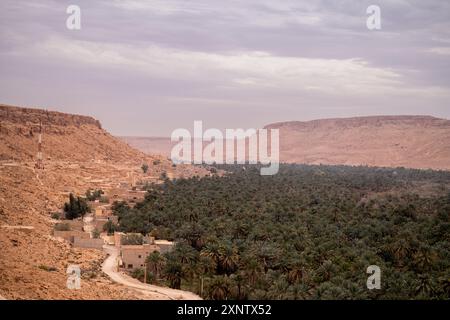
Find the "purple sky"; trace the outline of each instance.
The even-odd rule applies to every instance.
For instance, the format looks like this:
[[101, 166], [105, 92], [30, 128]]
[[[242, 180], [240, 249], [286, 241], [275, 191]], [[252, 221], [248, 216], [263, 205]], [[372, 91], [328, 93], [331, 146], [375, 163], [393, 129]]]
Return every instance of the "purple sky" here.
[[[176, 0], [33, 1], [1, 0], [0, 5], [0, 103], [47, 108], [51, 110], [91, 115], [100, 120], [105, 128], [117, 135], [168, 136], [176, 128], [192, 129], [194, 120], [203, 120], [205, 128], [256, 128], [272, 122], [321, 118], [389, 114], [426, 114], [450, 119], [450, 2], [442, 0], [332, 1], [233, 0], [229, 1], [203, 0]], [[366, 7], [374, 3], [381, 7], [382, 30], [372, 32], [366, 28]], [[80, 5], [82, 29], [74, 32], [66, 28], [66, 7], [71, 4]]]

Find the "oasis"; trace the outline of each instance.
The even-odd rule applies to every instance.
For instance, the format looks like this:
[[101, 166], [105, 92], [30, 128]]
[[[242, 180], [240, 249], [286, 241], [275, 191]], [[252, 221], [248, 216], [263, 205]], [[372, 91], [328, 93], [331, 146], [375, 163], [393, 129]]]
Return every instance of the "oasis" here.
[[225, 136], [219, 129], [211, 128], [203, 132], [203, 125], [202, 121], [194, 121], [194, 132], [193, 137], [187, 129], [180, 128], [173, 131], [171, 137], [171, 142], [179, 142], [173, 146], [171, 153], [171, 160], [176, 164], [186, 164], [190, 163], [199, 164], [246, 164], [244, 163], [268, 165], [268, 167], [262, 167], [260, 171], [260, 175], [273, 175], [277, 173], [279, 168], [279, 129], [250, 129], [246, 130], [242, 129], [225, 129]]

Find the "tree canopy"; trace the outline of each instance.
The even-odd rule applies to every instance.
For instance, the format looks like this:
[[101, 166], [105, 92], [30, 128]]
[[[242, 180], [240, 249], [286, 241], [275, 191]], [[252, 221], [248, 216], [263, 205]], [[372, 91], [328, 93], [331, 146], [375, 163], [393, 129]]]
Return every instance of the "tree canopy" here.
[[[127, 232], [136, 232], [177, 241], [178, 245], [162, 259], [152, 256], [152, 271], [161, 275], [170, 286], [194, 291], [210, 299], [424, 299], [449, 298], [450, 246], [450, 173], [437, 171], [336, 166], [281, 165], [279, 173], [273, 176], [260, 176], [258, 166], [217, 166], [229, 172], [222, 177], [216, 175], [200, 178], [165, 180], [163, 184], [150, 186], [144, 201], [131, 208], [125, 203], [116, 203], [113, 211], [119, 216], [120, 230]], [[366, 268], [370, 265], [377, 265], [382, 269], [381, 290], [368, 290]]]

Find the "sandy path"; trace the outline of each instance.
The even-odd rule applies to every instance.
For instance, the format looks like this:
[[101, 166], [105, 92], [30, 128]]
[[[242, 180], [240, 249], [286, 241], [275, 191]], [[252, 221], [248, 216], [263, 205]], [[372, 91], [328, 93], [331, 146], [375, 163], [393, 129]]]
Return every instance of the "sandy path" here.
[[186, 300], [202, 300], [199, 296], [191, 292], [179, 290], [147, 284], [145, 284], [127, 275], [117, 271], [117, 261], [118, 251], [117, 247], [105, 245], [104, 250], [109, 255], [102, 265], [102, 271], [110, 277], [114, 281], [134, 290], [138, 290], [145, 298], [152, 299]]

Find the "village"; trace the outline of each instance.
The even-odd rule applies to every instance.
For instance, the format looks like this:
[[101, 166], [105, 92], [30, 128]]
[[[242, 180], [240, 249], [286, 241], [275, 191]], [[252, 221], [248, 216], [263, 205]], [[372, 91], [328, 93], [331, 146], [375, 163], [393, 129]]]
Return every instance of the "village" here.
[[121, 182], [115, 185], [110, 182], [99, 185], [109, 191], [106, 192], [100, 189], [94, 191], [88, 190], [86, 195], [82, 197], [88, 205], [90, 211], [83, 216], [75, 219], [67, 219], [64, 209], [52, 216], [57, 220], [54, 226], [53, 235], [55, 238], [66, 241], [76, 248], [84, 248], [101, 250], [110, 253], [112, 250], [117, 252], [117, 257], [114, 263], [117, 272], [130, 273], [137, 270], [142, 270], [146, 271], [146, 258], [152, 253], [156, 251], [162, 254], [170, 251], [173, 247], [175, 242], [136, 233], [125, 233], [115, 230], [119, 224], [118, 217], [113, 214], [112, 207], [113, 203], [126, 202], [132, 205], [144, 199], [146, 191], [142, 189], [144, 185], [141, 181], [137, 182], [134, 173], [128, 174], [129, 182]]

